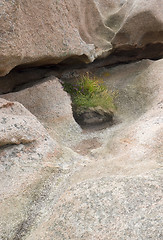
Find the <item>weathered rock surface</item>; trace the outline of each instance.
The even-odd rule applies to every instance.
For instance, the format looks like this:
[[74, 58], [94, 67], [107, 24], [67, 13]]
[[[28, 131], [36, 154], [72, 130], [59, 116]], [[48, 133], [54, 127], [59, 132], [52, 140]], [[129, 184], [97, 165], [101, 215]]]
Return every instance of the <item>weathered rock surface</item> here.
[[[34, 116], [26, 109], [19, 103], [17, 102], [6, 101], [5, 99], [0, 99], [0, 116], [1, 120], [0, 131], [1, 131], [0, 138], [0, 146], [7, 147], [11, 145], [27, 144], [41, 142], [45, 138], [45, 143], [48, 139], [47, 138], [51, 139], [50, 138], [46, 132], [46, 131], [38, 121], [35, 116]], [[50, 142], [53, 142], [52, 138]]]
[[0, 99], [0, 207], [1, 211], [0, 218], [0, 239], [14, 239], [11, 234], [13, 234], [25, 215], [21, 212], [24, 205], [25, 208], [27, 201], [29, 205], [29, 199], [25, 202], [23, 202], [23, 192], [31, 192], [32, 197], [32, 189], [35, 189], [35, 185], [38, 185], [40, 181], [40, 176], [45, 179], [49, 171], [57, 171], [55, 160], [61, 151], [55, 140], [51, 138], [37, 119], [18, 102], [13, 102]]
[[72, 133], [72, 138], [74, 133], [74, 132], [78, 133], [82, 131], [75, 121], [73, 117], [70, 98], [66, 92], [64, 91], [62, 86], [58, 79], [53, 76], [46, 78], [34, 85], [27, 85], [25, 89], [20, 91], [2, 95], [1, 96], [7, 100], [20, 102], [24, 106], [35, 116], [40, 120], [49, 132], [51, 136], [60, 141], [62, 140], [62, 144]]
[[[0, 24], [1, 28], [0, 45], [0, 75], [3, 76], [16, 66], [23, 64], [45, 65], [46, 64], [56, 64], [68, 58], [75, 59], [86, 62], [90, 62], [99, 56], [109, 55], [112, 49], [130, 49], [139, 48], [143, 49], [146, 45], [161, 44], [163, 40], [163, 32], [162, 2], [159, 0], [152, 0], [148, 1], [144, 0], [119, 0], [115, 1], [111, 0], [89, 0], [89, 2], [85, 0], [74, 1], [74, 0], [55, 1], [49, 0], [45, 2], [40, 0], [24, 1], [14, 0], [16, 1], [9, 1], [1, 0], [0, 5]], [[156, 58], [162, 56], [162, 45], [157, 45], [156, 49], [157, 51]]]
[[[69, 239], [76, 240], [81, 239], [85, 240], [94, 239], [104, 240], [108, 239], [145, 240], [159, 240], [163, 238], [163, 186], [162, 157], [163, 121], [162, 117], [163, 101], [163, 60], [155, 61], [144, 60], [139, 62], [109, 68], [93, 69], [95, 65], [91, 65], [94, 74], [100, 75], [106, 82], [109, 89], [118, 90], [117, 105], [117, 125], [96, 132], [82, 131], [73, 118], [70, 98], [63, 90], [53, 70], [29, 68], [25, 74], [25, 68], [19, 68], [9, 75], [0, 80], [0, 120], [0, 240], [58, 240]], [[37, 0], [25, 1], [13, 0], [8, 1], [0, 0], [0, 76], [6, 75], [10, 70], [19, 65], [34, 66], [57, 64], [64, 61], [62, 67], [66, 64], [79, 61], [90, 62], [99, 57], [109, 56], [104, 65], [120, 62], [146, 58], [159, 59], [163, 54], [163, 6], [161, 0], [80, 0], [48, 1]], [[13, 93], [3, 94], [15, 90]], [[83, 149], [87, 143], [87, 150]]]
[[[85, 163], [85, 166], [75, 173], [72, 177], [70, 186], [53, 208], [52, 215], [30, 234], [26, 239], [31, 240], [35, 237], [35, 239], [46, 239], [50, 240], [55, 239], [103, 239], [131, 239], [136, 240], [141, 239], [161, 239], [163, 235], [162, 225], [163, 223], [163, 200], [162, 154], [163, 121], [162, 120], [162, 93], [163, 89], [162, 82], [162, 68], [163, 60], [154, 63], [153, 61], [142, 62], [129, 66], [122, 66], [123, 72], [122, 76], [123, 84], [118, 78], [119, 84], [119, 91], [124, 91], [129, 98], [128, 100], [132, 99], [141, 110], [136, 113], [135, 108], [132, 112], [132, 103], [128, 109], [128, 115], [124, 113], [127, 121], [114, 128], [107, 130], [104, 138], [102, 147], [91, 152], [94, 157], [91, 161]], [[123, 104], [127, 102], [125, 98], [123, 103], [120, 95], [119, 107], [123, 108]], [[119, 74], [119, 67], [113, 69], [115, 77]], [[135, 78], [130, 71], [134, 72], [135, 65]], [[142, 88], [143, 92], [139, 95]], [[144, 102], [145, 106], [141, 106]]]
[[[138, 0], [132, 1], [126, 1], [126, 5], [121, 8], [119, 12], [112, 16], [108, 23], [113, 24], [116, 29], [118, 30], [112, 41], [115, 48], [119, 48], [124, 49], [129, 47], [136, 48], [140, 48], [144, 47], [149, 44], [154, 44], [159, 43], [163, 41], [163, 16], [161, 12], [163, 8], [161, 2], [158, 0], [147, 1], [143, 0], [144, 1]], [[123, 20], [123, 25], [122, 23]]]
[[[102, 240], [109, 239], [131, 239], [135, 240], [144, 239], [160, 240], [163, 235], [162, 227], [163, 221], [163, 206], [162, 202], [163, 198], [162, 155], [162, 106], [163, 86], [162, 77], [163, 60], [155, 61], [144, 60], [139, 62], [112, 68], [102, 68], [93, 73], [103, 75], [107, 85], [119, 91], [117, 102], [117, 114], [122, 122], [116, 126], [97, 132], [81, 134], [74, 129], [74, 137], [71, 141], [73, 146], [84, 139], [98, 138], [101, 143], [101, 147], [91, 151], [87, 157], [82, 157], [67, 148], [53, 157], [49, 156], [39, 160], [35, 156], [29, 161], [30, 154], [34, 154], [32, 149], [28, 150], [28, 158], [22, 157], [20, 162], [19, 157], [22, 148], [30, 145], [26, 144], [12, 145], [5, 151], [1, 147], [1, 158], [9, 167], [3, 170], [1, 185], [2, 192], [1, 199], [1, 239], [41, 240], [84, 239], [98, 239]], [[44, 90], [48, 94], [48, 86], [44, 82], [30, 88], [22, 90], [27, 98], [30, 91], [34, 91], [37, 96], [29, 105], [32, 112], [32, 103], [35, 107], [36, 99]], [[14, 103], [3, 100], [3, 111], [11, 111]], [[21, 92], [7, 94], [7, 98], [22, 97]], [[61, 89], [57, 79], [52, 78], [48, 82], [52, 89], [53, 82]], [[14, 155], [6, 155], [12, 146], [15, 150]], [[53, 107], [49, 107], [49, 113], [47, 112], [47, 120], [53, 112]], [[47, 104], [45, 96], [41, 105]], [[40, 118], [39, 111], [35, 110], [38, 118]], [[43, 140], [38, 146], [42, 149]], [[29, 136], [35, 138], [29, 131]], [[27, 114], [33, 117], [28, 111]]]
[[45, 239], [50, 240], [55, 239], [59, 240], [68, 239], [81, 240], [92, 239], [99, 240], [114, 239], [121, 240], [119, 239], [136, 240], [141, 239], [145, 240], [148, 239], [157, 240], [161, 239], [163, 235], [162, 228], [163, 223], [161, 209], [162, 211], [162, 189], [161, 187], [163, 183], [162, 178], [155, 176], [148, 176], [144, 177], [140, 176], [123, 178], [125, 177], [117, 177], [106, 177], [105, 178], [88, 180], [71, 187], [62, 197], [53, 210], [53, 213], [48, 222], [45, 222], [26, 239], [31, 240], [34, 238], [37, 240], [41, 240]]

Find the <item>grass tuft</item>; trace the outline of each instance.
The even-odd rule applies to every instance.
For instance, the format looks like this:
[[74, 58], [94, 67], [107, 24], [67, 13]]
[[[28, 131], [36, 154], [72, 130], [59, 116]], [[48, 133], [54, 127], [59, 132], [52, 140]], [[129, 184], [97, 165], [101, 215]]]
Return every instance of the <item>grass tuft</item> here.
[[74, 83], [68, 83], [64, 82], [63, 84], [64, 90], [70, 94], [72, 99], [73, 108], [78, 112], [85, 110], [91, 107], [95, 107], [99, 106], [108, 111], [113, 111], [116, 109], [114, 103], [114, 99], [116, 95], [115, 92], [109, 92], [107, 88], [104, 84], [102, 80], [95, 77], [90, 77], [88, 73], [84, 75]]

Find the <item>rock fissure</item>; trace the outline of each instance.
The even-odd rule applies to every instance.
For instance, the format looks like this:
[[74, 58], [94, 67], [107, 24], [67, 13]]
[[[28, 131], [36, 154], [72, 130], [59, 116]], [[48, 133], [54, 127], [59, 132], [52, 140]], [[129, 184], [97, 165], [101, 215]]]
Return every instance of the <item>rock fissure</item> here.
[[86, 64], [80, 60], [78, 63], [78, 58], [70, 58], [60, 63], [53, 65], [47, 65], [47, 64], [39, 66], [19, 66], [17, 67], [4, 77], [0, 77], [0, 94], [4, 94], [12, 92], [16, 92], [34, 85], [37, 84], [45, 79], [49, 76], [54, 76], [60, 78], [72, 78], [76, 76], [74, 75], [80, 76], [76, 73], [81, 71], [81, 72], [85, 73], [90, 71], [94, 71], [95, 68], [106, 67], [106, 66], [111, 67], [120, 65], [124, 63], [129, 63], [136, 62], [139, 60], [147, 59], [152, 60], [160, 60], [163, 56], [163, 43], [157, 43], [153, 44], [149, 44], [142, 48], [136, 48], [133, 46], [126, 46], [118, 48], [114, 50], [110, 53], [108, 57], [97, 59], [92, 63]]

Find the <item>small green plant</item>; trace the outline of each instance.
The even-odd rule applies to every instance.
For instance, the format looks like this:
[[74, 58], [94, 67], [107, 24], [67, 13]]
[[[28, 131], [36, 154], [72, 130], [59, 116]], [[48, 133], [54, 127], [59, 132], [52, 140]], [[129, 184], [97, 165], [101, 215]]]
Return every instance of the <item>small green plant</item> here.
[[91, 107], [95, 107], [99, 106], [108, 111], [114, 111], [115, 109], [114, 101], [115, 93], [111, 92], [110, 93], [105, 85], [104, 85], [102, 80], [95, 77], [90, 77], [88, 73], [84, 75], [74, 83], [68, 83], [64, 82], [63, 84], [64, 90], [70, 94], [72, 98], [72, 99], [73, 108], [78, 112], [80, 112]]

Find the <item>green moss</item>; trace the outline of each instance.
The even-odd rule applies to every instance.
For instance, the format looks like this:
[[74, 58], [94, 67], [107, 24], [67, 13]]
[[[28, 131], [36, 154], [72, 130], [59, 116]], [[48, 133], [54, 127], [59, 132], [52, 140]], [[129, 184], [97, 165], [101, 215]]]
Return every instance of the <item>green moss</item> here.
[[70, 94], [72, 99], [73, 108], [77, 111], [82, 111], [91, 107], [95, 107], [99, 106], [106, 110], [110, 111], [114, 111], [115, 107], [114, 103], [115, 93], [113, 92], [109, 92], [106, 86], [104, 85], [102, 80], [95, 77], [90, 77], [88, 73], [84, 75], [79, 79], [77, 79], [75, 83], [63, 83], [64, 90]]

